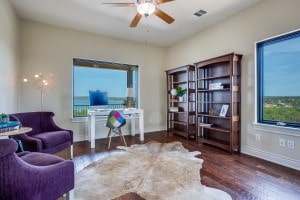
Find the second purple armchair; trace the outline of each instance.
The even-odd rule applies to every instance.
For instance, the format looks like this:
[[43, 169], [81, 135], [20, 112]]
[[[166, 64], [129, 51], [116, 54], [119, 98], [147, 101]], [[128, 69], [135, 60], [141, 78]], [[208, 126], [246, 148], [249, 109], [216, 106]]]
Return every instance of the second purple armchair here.
[[0, 139], [0, 200], [55, 200], [67, 193], [66, 198], [72, 199], [73, 195], [74, 181], [74, 163], [69, 160], [65, 160], [57, 156], [41, 153], [32, 152], [34, 153], [26, 152], [16, 154], [17, 144], [13, 139]]
[[31, 127], [32, 131], [21, 135], [13, 136], [17, 139], [21, 140], [24, 147], [25, 151], [37, 152], [41, 152], [51, 154], [58, 152], [66, 148], [70, 147], [70, 157], [73, 158], [73, 131], [60, 128], [55, 123], [53, 119], [54, 113], [52, 112], [26, 112], [20, 113], [10, 114], [10, 120], [19, 121], [23, 127]]

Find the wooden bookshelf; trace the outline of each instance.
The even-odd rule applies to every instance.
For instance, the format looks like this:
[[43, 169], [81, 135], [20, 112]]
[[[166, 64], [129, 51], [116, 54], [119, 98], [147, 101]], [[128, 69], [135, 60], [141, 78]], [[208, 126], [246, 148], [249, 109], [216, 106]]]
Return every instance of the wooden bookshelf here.
[[[232, 53], [227, 55], [222, 56], [195, 63], [196, 79], [196, 130], [198, 142], [199, 142], [215, 146], [231, 152], [240, 151], [240, 89], [241, 63], [242, 55]], [[226, 111], [224, 116], [219, 115], [222, 109], [226, 110], [224, 107], [228, 107], [227, 111]], [[209, 127], [201, 125], [202, 124], [213, 124]]]
[[[195, 94], [196, 90], [195, 71], [195, 67], [191, 65], [184, 66], [169, 70], [166, 71], [167, 81], [167, 134], [176, 134], [184, 137], [188, 139], [196, 139], [196, 128], [195, 130], [196, 118], [195, 116], [196, 112], [196, 98]], [[171, 89], [181, 87], [187, 90], [183, 101], [179, 101], [177, 97], [171, 97]], [[172, 111], [174, 107], [178, 107], [178, 111]]]

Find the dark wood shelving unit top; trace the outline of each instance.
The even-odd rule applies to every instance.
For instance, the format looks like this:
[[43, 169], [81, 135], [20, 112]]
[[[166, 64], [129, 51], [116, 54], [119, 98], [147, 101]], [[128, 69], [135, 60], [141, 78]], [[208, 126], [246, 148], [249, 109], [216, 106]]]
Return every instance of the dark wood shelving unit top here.
[[198, 80], [208, 80], [217, 79], [230, 78], [230, 75], [223, 75], [221, 76], [216, 76], [201, 78], [196, 79]]

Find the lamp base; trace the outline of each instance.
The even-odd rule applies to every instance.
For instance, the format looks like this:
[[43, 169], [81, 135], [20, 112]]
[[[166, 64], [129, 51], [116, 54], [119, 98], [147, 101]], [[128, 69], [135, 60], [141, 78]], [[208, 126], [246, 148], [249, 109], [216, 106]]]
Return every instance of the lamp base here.
[[125, 105], [125, 108], [135, 108], [135, 100], [134, 102], [133, 98], [128, 97], [127, 100], [124, 101]]

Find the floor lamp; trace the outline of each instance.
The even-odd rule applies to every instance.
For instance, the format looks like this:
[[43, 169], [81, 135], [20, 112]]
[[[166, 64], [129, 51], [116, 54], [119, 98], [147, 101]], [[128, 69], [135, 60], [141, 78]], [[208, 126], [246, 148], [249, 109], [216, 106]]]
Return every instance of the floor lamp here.
[[23, 81], [24, 84], [28, 85], [33, 88], [36, 89], [40, 90], [40, 97], [41, 107], [41, 111], [43, 111], [43, 107], [44, 93], [48, 90], [52, 88], [54, 88], [54, 83], [53, 76], [52, 74], [46, 75], [45, 75], [41, 73], [37, 73], [39, 74], [35, 74], [28, 77], [30, 78], [24, 78]]

